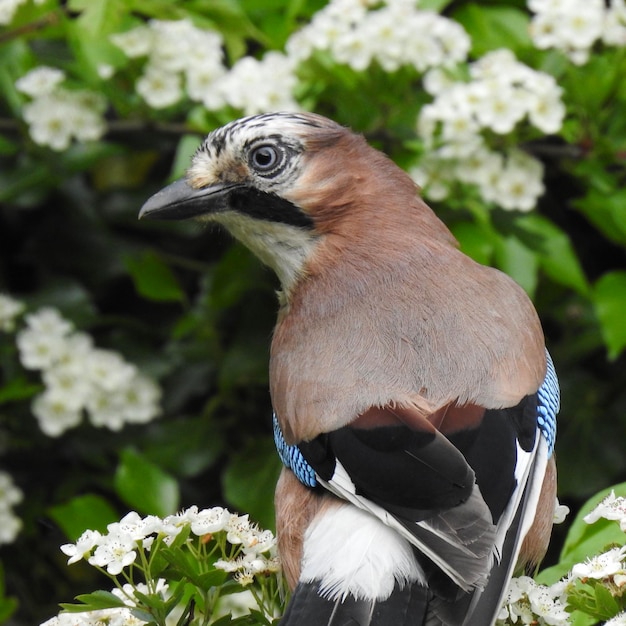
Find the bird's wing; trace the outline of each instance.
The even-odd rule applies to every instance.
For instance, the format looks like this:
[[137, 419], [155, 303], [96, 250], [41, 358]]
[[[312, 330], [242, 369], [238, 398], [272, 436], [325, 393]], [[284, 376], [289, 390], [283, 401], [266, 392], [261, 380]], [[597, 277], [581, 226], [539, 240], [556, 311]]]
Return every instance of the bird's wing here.
[[[357, 507], [370, 513], [395, 530], [427, 558], [419, 561], [428, 576], [430, 588], [440, 586], [441, 613], [454, 611], [457, 587], [465, 591], [486, 588], [488, 592], [464, 595], [461, 611], [484, 613], [496, 611], [518, 555], [521, 543], [533, 520], [547, 461], [554, 441], [555, 417], [558, 410], [558, 385], [552, 364], [548, 356], [548, 371], [545, 382], [537, 393], [526, 397], [516, 407], [486, 410], [480, 422], [471, 428], [444, 435], [432, 427], [418, 428], [401, 423], [364, 429], [348, 426], [291, 447], [282, 440], [277, 420], [275, 426], [278, 447], [284, 462], [309, 486], [320, 486]], [[447, 575], [442, 581], [439, 570]]]

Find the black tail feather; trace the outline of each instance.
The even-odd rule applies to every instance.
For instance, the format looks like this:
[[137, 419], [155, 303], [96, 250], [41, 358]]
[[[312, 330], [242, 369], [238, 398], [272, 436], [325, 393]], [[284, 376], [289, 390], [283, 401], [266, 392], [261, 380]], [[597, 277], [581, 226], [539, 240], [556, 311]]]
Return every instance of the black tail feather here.
[[350, 596], [343, 600], [330, 600], [319, 595], [317, 583], [298, 583], [286, 611], [280, 622], [280, 626], [418, 626], [424, 622], [430, 592], [427, 588], [417, 585], [408, 586], [402, 589], [396, 588], [390, 597], [384, 601], [362, 600]]

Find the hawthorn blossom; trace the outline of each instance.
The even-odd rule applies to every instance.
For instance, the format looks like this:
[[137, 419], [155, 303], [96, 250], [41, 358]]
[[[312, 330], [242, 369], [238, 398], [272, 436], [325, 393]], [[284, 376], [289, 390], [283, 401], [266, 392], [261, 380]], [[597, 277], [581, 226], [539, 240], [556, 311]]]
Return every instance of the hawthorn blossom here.
[[[214, 31], [199, 29], [189, 20], [154, 20], [122, 33], [113, 34], [110, 38], [113, 44], [120, 48], [128, 58], [146, 57], [146, 63], [135, 85], [137, 92], [151, 108], [160, 109], [175, 105], [182, 100], [185, 95], [194, 101], [199, 102], [209, 98], [215, 87], [215, 81], [227, 72], [223, 62], [223, 40], [221, 35]], [[220, 106], [224, 105], [220, 98]]]
[[542, 625], [555, 626], [561, 626], [569, 623], [569, 615], [560, 599], [556, 597], [553, 589], [537, 583], [531, 578], [527, 576], [521, 576], [510, 581], [506, 596], [501, 610], [498, 616], [498, 623], [508, 623], [538, 626]]
[[116, 352], [94, 347], [91, 337], [85, 333], [76, 331], [71, 323], [60, 315], [56, 309], [45, 308], [25, 316], [26, 326], [16, 334], [16, 342], [21, 363], [26, 369], [40, 370], [45, 389], [32, 402], [31, 409], [42, 431], [49, 436], [56, 437], [81, 423], [85, 414], [92, 425], [117, 430], [130, 423], [145, 423], [160, 415], [161, 390], [159, 386]]
[[626, 546], [613, 548], [604, 553], [590, 557], [583, 562], [574, 565], [571, 571], [574, 578], [584, 579], [588, 578], [599, 579], [609, 578], [617, 574], [626, 575], [626, 564], [623, 562], [626, 555]]
[[530, 26], [531, 37], [536, 47], [540, 49], [554, 48], [563, 51], [574, 64], [581, 65], [587, 62], [592, 48], [599, 40], [606, 44], [622, 47], [626, 45], [626, 11], [623, 0], [612, 0], [608, 6], [603, 0], [561, 0], [557, 3], [553, 0], [528, 0], [528, 6], [534, 14]]
[[65, 74], [60, 70], [46, 66], [40, 66], [33, 69], [16, 81], [16, 88], [32, 100], [23, 106], [23, 117], [29, 126], [29, 134], [35, 143], [46, 146], [58, 151], [66, 150], [74, 139], [82, 142], [97, 140], [104, 134], [106, 127], [103, 116], [106, 108], [106, 101], [101, 94], [87, 90], [68, 90], [60, 84], [65, 80]]
[[278, 52], [272, 51], [265, 54], [261, 61], [247, 55], [235, 63], [229, 72], [220, 77], [214, 84], [212, 89], [206, 93], [203, 102], [208, 109], [215, 110], [227, 105], [240, 110], [246, 115], [278, 110], [296, 110], [300, 108], [292, 94], [297, 84], [293, 60]]
[[444, 198], [455, 181], [476, 186], [484, 200], [494, 203], [508, 210], [530, 211], [544, 191], [542, 163], [517, 149], [500, 148], [496, 153], [488, 144], [487, 131], [501, 135], [509, 134], [523, 123], [534, 126], [543, 133], [554, 133], [560, 131], [565, 113], [565, 108], [561, 100], [562, 93], [553, 77], [534, 70], [519, 62], [509, 50], [497, 50], [489, 53], [469, 66], [470, 81], [454, 81], [441, 69], [432, 70], [425, 75], [425, 89], [434, 96], [433, 102], [423, 107], [417, 120], [417, 131], [428, 151], [414, 175], [428, 197], [438, 199]]
[[22, 527], [22, 520], [14, 514], [13, 508], [23, 500], [23, 493], [15, 484], [12, 477], [6, 472], [0, 470], [0, 545], [11, 543], [15, 540]]
[[471, 43], [469, 37], [461, 25], [434, 12], [417, 8], [414, 2], [390, 0], [384, 3], [355, 2], [351, 0], [333, 0], [317, 12], [309, 24], [292, 34], [286, 45], [287, 54], [297, 62], [305, 61], [317, 51], [327, 51], [337, 62], [347, 65], [356, 71], [364, 71], [375, 61], [386, 71], [393, 72], [403, 66], [412, 66], [421, 73], [431, 67], [448, 66], [466, 59]]
[[589, 524], [593, 523], [602, 518], [609, 520], [614, 520], [619, 522], [622, 531], [626, 533], [626, 498], [616, 496], [613, 489], [609, 495], [604, 498], [591, 512], [584, 517], [584, 521]]

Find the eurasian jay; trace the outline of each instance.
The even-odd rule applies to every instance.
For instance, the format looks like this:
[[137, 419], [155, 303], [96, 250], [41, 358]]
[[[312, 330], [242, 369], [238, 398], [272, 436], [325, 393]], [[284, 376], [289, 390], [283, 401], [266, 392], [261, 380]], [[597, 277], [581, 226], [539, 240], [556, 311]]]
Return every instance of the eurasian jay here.
[[478, 264], [459, 250], [456, 239], [419, 196], [413, 179], [358, 135], [322, 116], [306, 113], [271, 113], [244, 118], [211, 132], [196, 153], [185, 178], [170, 185], [146, 201], [139, 216], [160, 219], [198, 218], [221, 224], [277, 273], [281, 284], [280, 308], [271, 346], [270, 382], [276, 444], [284, 465], [275, 496], [279, 552], [293, 595], [280, 624], [306, 626], [334, 625], [493, 625], [513, 570], [533, 571], [544, 555], [552, 529], [557, 473], [552, 455], [559, 398], [558, 385], [537, 314], [525, 292], [503, 272]]

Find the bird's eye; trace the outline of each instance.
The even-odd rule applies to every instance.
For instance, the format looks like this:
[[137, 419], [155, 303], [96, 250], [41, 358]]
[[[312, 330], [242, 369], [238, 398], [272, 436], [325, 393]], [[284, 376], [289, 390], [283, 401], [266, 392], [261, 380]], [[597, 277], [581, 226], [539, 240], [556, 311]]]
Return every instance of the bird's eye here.
[[249, 157], [250, 163], [254, 169], [261, 173], [266, 173], [275, 169], [280, 162], [282, 156], [280, 151], [273, 145], [264, 144], [257, 147], [252, 150]]

